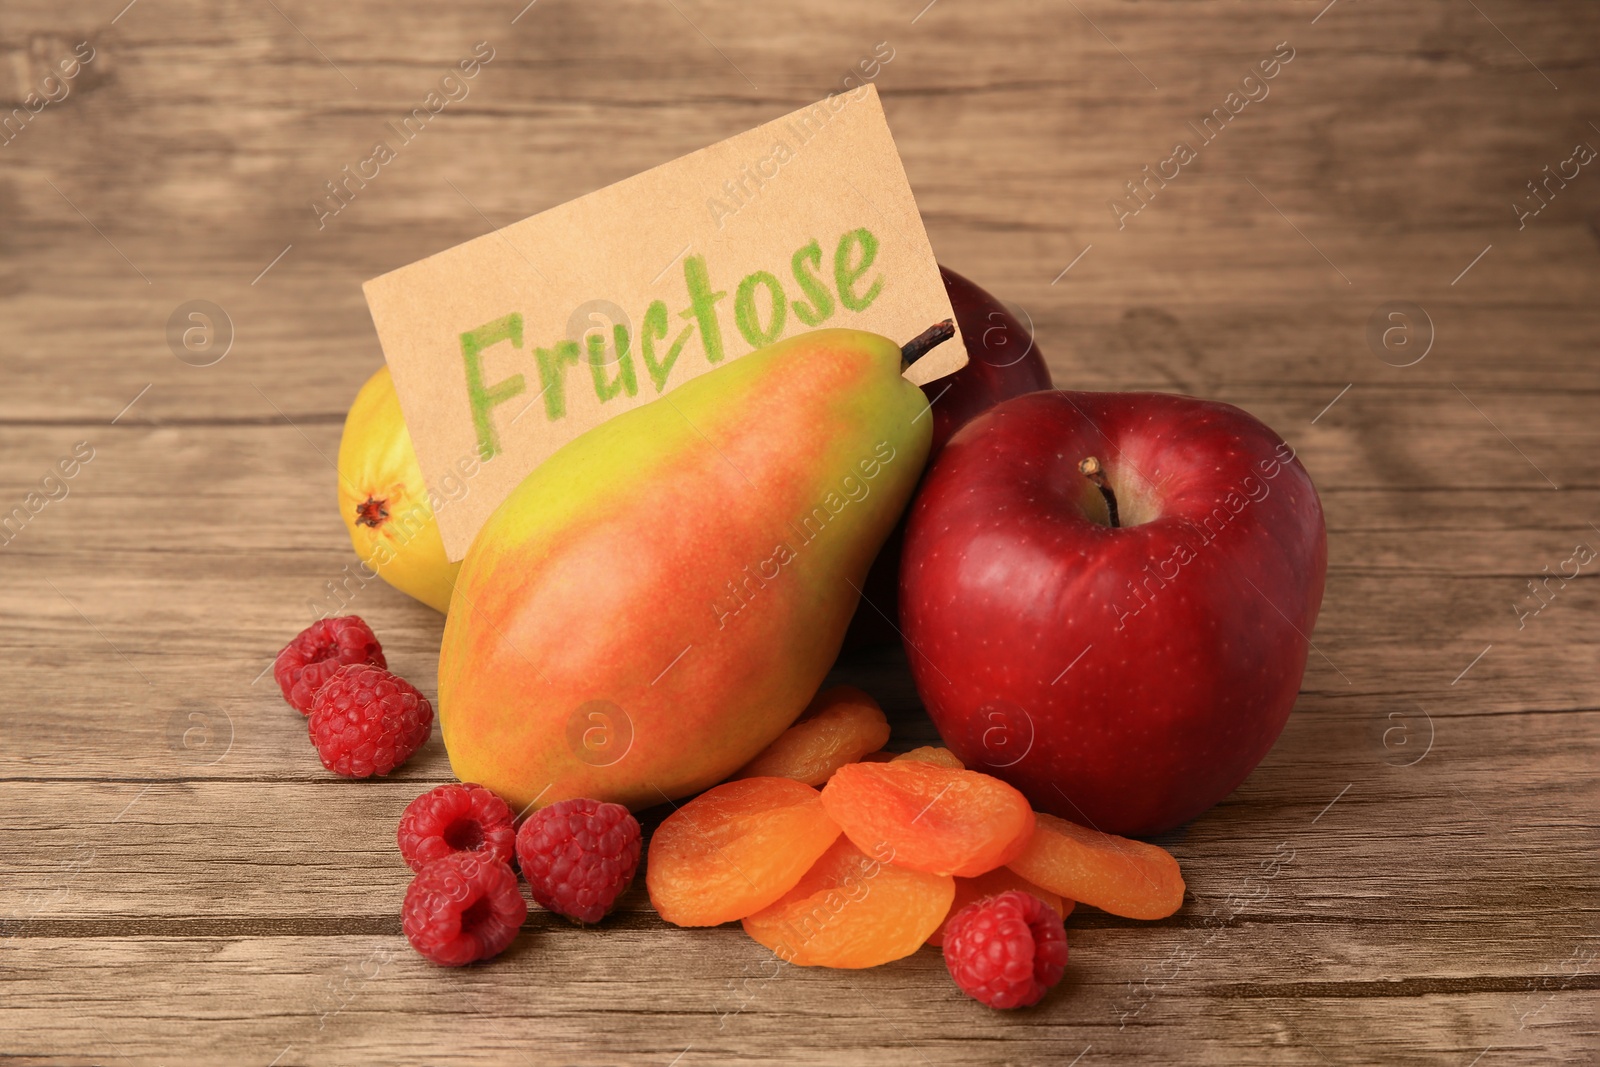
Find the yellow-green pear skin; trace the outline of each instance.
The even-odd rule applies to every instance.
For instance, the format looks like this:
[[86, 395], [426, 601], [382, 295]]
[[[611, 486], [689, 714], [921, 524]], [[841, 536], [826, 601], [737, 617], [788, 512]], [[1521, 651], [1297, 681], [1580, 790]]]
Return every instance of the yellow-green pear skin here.
[[359, 558], [390, 585], [443, 613], [447, 610], [459, 564], [448, 560], [430, 499], [388, 367], [384, 365], [363, 385], [347, 414], [340, 445], [338, 498], [341, 514]]
[[740, 768], [788, 727], [813, 697], [837, 655], [867, 569], [905, 508], [928, 457], [932, 421], [923, 391], [901, 377], [901, 351], [894, 341], [871, 333], [831, 328], [787, 339], [700, 375], [658, 399], [619, 415], [565, 445], [528, 476], [487, 520], [464, 559], [447, 619], [439, 666], [439, 710], [443, 736], [456, 776], [492, 788], [516, 809], [590, 796], [640, 809], [706, 789]]

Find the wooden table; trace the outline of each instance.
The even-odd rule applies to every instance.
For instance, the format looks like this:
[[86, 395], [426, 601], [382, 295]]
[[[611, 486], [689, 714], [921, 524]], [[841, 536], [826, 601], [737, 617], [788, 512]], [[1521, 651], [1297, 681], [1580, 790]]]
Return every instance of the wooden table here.
[[[24, 503], [60, 459], [93, 454], [0, 551], [6, 712], [0, 770], [0, 1059], [17, 1063], [980, 1063], [1594, 1063], [1600, 632], [1595, 564], [1531, 593], [1582, 545], [1600, 549], [1600, 174], [1592, 164], [1534, 201], [1527, 185], [1600, 140], [1600, 11], [1572, 0], [1521, 8], [1500, 0], [1231, 4], [818, 3], [777, 7], [691, 1], [313, 5], [303, 0], [228, 3], [8, 0], [0, 20], [0, 86], [7, 112], [82, 40], [94, 49], [67, 96], [28, 116], [0, 149], [0, 512]], [[460, 972], [427, 966], [400, 936], [398, 908], [409, 874], [393, 848], [394, 823], [408, 800], [450, 774], [438, 738], [392, 779], [351, 785], [322, 771], [264, 669], [355, 560], [334, 507], [333, 455], [345, 406], [381, 359], [359, 282], [767, 120], [822, 95], [882, 42], [894, 51], [877, 80], [939, 258], [1026, 309], [1061, 386], [1184, 391], [1245, 405], [1293, 443], [1320, 487], [1331, 532], [1329, 586], [1298, 708], [1276, 748], [1234, 797], [1163, 841], [1181, 859], [1193, 897], [1172, 920], [1145, 925], [1082, 909], [1070, 919], [1070, 975], [1038, 1009], [1000, 1015], [959, 996], [934, 950], [867, 973], [781, 969], [740, 931], [666, 928], [637, 886], [605, 928], [579, 931], [538, 912], [506, 958]], [[482, 39], [495, 51], [466, 100], [453, 104], [321, 230], [310, 202]], [[378, 627], [397, 671], [432, 686], [441, 617], [374, 582], [350, 605]], [[1128, 189], [1283, 43], [1294, 59], [1135, 214]], [[900, 655], [885, 652], [838, 666], [892, 709], [901, 748], [931, 735]], [[175, 359], [168, 318], [204, 299], [232, 323], [201, 353]]]

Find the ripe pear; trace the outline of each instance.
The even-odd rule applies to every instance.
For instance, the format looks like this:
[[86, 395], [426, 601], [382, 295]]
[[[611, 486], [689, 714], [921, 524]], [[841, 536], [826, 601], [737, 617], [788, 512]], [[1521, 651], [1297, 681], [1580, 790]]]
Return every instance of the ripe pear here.
[[905, 507], [927, 460], [932, 424], [924, 392], [901, 377], [901, 348], [887, 337], [831, 328], [790, 338], [702, 374], [658, 399], [615, 417], [565, 445], [528, 476], [487, 520], [466, 555], [448, 616], [439, 663], [439, 710], [443, 736], [456, 776], [494, 789], [516, 809], [589, 796], [640, 809], [706, 789], [746, 764], [793, 722], [814, 696], [838, 652], [869, 565]]
[[460, 564], [448, 561], [430, 498], [399, 403], [387, 365], [368, 378], [347, 414], [340, 445], [338, 465], [340, 511], [358, 557], [389, 585], [445, 613]]

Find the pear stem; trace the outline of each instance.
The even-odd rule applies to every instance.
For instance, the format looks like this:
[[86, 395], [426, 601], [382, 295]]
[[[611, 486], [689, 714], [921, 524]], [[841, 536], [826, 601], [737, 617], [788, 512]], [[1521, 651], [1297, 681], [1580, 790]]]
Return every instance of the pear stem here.
[[1107, 481], [1100, 463], [1096, 457], [1090, 455], [1079, 463], [1078, 468], [1099, 490], [1107, 505], [1110, 526], [1117, 529], [1120, 525], [1118, 506], [1116, 496]]
[[946, 319], [926, 329], [902, 347], [903, 362], [908, 365], [914, 362], [935, 347], [954, 336], [955, 328], [952, 320]]

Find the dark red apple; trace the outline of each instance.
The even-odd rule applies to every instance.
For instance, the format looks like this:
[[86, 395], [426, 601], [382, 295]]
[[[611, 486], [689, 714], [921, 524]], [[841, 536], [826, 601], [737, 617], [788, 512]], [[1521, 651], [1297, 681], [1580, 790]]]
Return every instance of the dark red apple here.
[[923, 386], [932, 406], [933, 438], [930, 463], [961, 426], [1003, 400], [1026, 393], [1053, 388], [1049, 370], [1030, 332], [996, 297], [961, 275], [941, 265], [941, 274], [968, 352], [969, 363], [953, 374]]
[[[918, 692], [945, 742], [969, 767], [1002, 777], [1024, 792], [1036, 808], [1115, 834], [1154, 834], [1192, 819], [1233, 791], [1270, 750], [1295, 702], [1324, 588], [1328, 550], [1319, 496], [1291, 447], [1259, 420], [1230, 405], [1165, 394], [1055, 391], [1012, 398], [970, 421], [928, 469], [909, 516], [901, 575], [902, 628]], [[1079, 466], [1093, 456], [1101, 469], [1090, 477]]]
[[[969, 363], [953, 374], [923, 386], [931, 404], [933, 429], [930, 463], [960, 426], [1001, 401], [1022, 394], [1052, 387], [1049, 370], [1030, 332], [996, 297], [961, 275], [941, 265], [940, 271], [968, 352]], [[845, 649], [898, 641], [897, 587], [904, 522], [887, 539], [863, 586], [864, 603], [860, 605], [845, 639]]]

